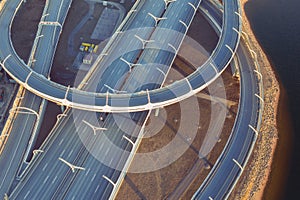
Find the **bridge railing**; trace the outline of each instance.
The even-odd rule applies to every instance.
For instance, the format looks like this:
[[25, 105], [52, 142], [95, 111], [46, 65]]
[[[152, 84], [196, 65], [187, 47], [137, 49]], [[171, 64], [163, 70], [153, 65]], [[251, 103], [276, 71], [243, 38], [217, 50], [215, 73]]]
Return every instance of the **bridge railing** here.
[[[221, 68], [218, 73], [204, 84], [200, 85], [192, 91], [188, 93], [183, 94], [179, 97], [160, 101], [156, 101], [156, 103], [152, 103], [147, 101], [145, 105], [145, 98], [146, 100], [150, 93], [150, 98], [151, 100], [151, 95], [162, 94], [163, 90], [166, 91], [165, 88], [153, 90], [148, 92], [146, 91], [138, 93], [130, 94], [109, 94], [85, 92], [81, 91], [77, 89], [70, 89], [70, 94], [65, 98], [61, 95], [66, 89], [66, 88], [45, 78], [35, 72], [31, 71], [32, 75], [30, 77], [28, 82], [30, 83], [30, 80], [39, 81], [45, 82], [49, 87], [47, 91], [43, 90], [37, 86], [24, 83], [24, 74], [11, 73], [10, 69], [3, 65], [3, 68], [7, 70], [7, 73], [15, 79], [19, 83], [25, 86], [29, 90], [42, 97], [60, 104], [63, 105], [85, 110], [95, 110], [103, 112], [132, 112], [153, 109], [172, 104], [177, 102], [185, 98], [190, 97], [193, 93], [198, 92], [219, 77], [220, 74], [224, 71], [226, 67], [230, 62], [237, 47], [237, 43], [239, 42], [239, 33], [238, 35], [230, 29], [234, 27], [227, 27], [225, 22], [224, 28], [233, 35], [235, 41], [225, 46], [229, 49], [221, 49], [226, 52], [230, 51], [230, 57], [227, 57], [225, 62], [221, 64]], [[112, 99], [116, 99], [120, 106], [116, 106], [105, 104], [107, 98]], [[97, 103], [93, 106], [89, 105], [85, 99], [86, 97], [90, 97], [87, 100], [94, 96]], [[225, 48], [223, 43], [224, 37], [221, 37], [217, 49]], [[186, 81], [178, 81], [178, 82], [171, 84], [174, 89], [174, 84], [178, 87], [183, 86], [179, 84], [186, 84]], [[197, 75], [192, 74], [187, 78], [197, 82]], [[72, 97], [79, 94], [81, 98], [79, 102], [75, 102]], [[135, 101], [135, 105], [128, 107], [128, 98], [133, 100], [131, 102]], [[22, 65], [25, 71], [29, 70], [26, 65]], [[217, 55], [218, 52], [213, 52], [212, 57]], [[144, 101], [142, 105], [140, 100], [142, 99]], [[162, 100], [167, 98], [162, 96]], [[196, 74], [199, 74], [197, 69]], [[238, 30], [238, 27], [234, 28]], [[211, 63], [205, 63], [207, 65]], [[20, 76], [19, 78], [15, 76]]]
[[[246, 34], [242, 31], [242, 27], [240, 27], [240, 33], [247, 48], [250, 53], [251, 57], [253, 58], [255, 70], [254, 68], [254, 74], [258, 75], [257, 80], [257, 84], [259, 88], [259, 94], [258, 94], [262, 99], [264, 98], [263, 91], [263, 86], [262, 77], [260, 71], [260, 67], [257, 58], [256, 54], [252, 49], [248, 35]], [[240, 164], [238, 163], [241, 168], [242, 169], [244, 168], [248, 161], [255, 144], [257, 137], [257, 132], [255, 131], [260, 129], [261, 122], [262, 122], [263, 103], [264, 102], [259, 99], [259, 103], [258, 107], [259, 109], [258, 118], [256, 126], [256, 130], [255, 129], [253, 130], [254, 134], [253, 141], [251, 144], [249, 151], [243, 163]], [[242, 170], [241, 170], [238, 175], [231, 187], [227, 195], [226, 196], [226, 200], [232, 191], [242, 173]], [[206, 178], [204, 182], [206, 182], [210, 175], [213, 170], [212, 170]], [[214, 0], [210, 0], [216, 5], [217, 4], [219, 3]], [[217, 164], [221, 158], [221, 156], [220, 156], [216, 162]], [[205, 10], [201, 10], [205, 13], [208, 14]], [[200, 191], [197, 191], [194, 195], [195, 198], [195, 195]], [[224, 153], [224, 149], [221, 154], [221, 155]], [[239, 13], [241, 13], [240, 10], [240, 6], [239, 9]], [[238, 114], [239, 112], [239, 107], [238, 109]], [[231, 133], [230, 137], [233, 135]], [[226, 147], [228, 145], [227, 141]], [[230, 138], [229, 137], [228, 141], [230, 140]], [[217, 8], [219, 7], [218, 5]]]
[[[16, 112], [10, 112], [7, 119], [2, 131], [2, 134], [7, 134], [9, 137], [10, 131], [11, 133], [12, 126], [14, 122], [14, 120], [17, 114]], [[23, 94], [25, 90], [24, 89], [20, 89], [23, 87], [21, 85], [16, 95], [16, 97], [13, 103], [13, 106], [11, 107], [19, 107], [21, 105], [22, 99]], [[3, 150], [5, 146], [6, 140], [7, 142], [7, 136], [6, 138], [2, 138], [0, 141], [0, 155]]]
[[[219, 157], [216, 162], [215, 166], [213, 168], [209, 173], [205, 179], [202, 184], [194, 195], [193, 198], [196, 198], [196, 195], [201, 192], [201, 187], [202, 189], [206, 186], [203, 185], [213, 176], [214, 170], [216, 167], [217, 163], [219, 163], [223, 156], [222, 156], [225, 152], [226, 147], [229, 145], [229, 142], [234, 134], [231, 133], [225, 146]], [[203, 8], [201, 8], [202, 13], [204, 13], [205, 17], [210, 20], [207, 20], [211, 23], [216, 27], [215, 30], [217, 34], [221, 32], [220, 28], [217, 23], [213, 18], [214, 17], [209, 16], [209, 14], [207, 10]], [[223, 7], [222, 9], [220, 9], [221, 3], [214, 0], [210, 0], [210, 3], [212, 3], [214, 7], [218, 8], [221, 11], [223, 11]], [[242, 31], [242, 27], [240, 22], [240, 25], [238, 29], [240, 35]], [[241, 21], [242, 21], [241, 16], [239, 13], [241, 13], [240, 8], [239, 6], [239, 12], [237, 13]], [[235, 184], [238, 179], [237, 178], [235, 182], [232, 186], [229, 193], [227, 194], [229, 195]], [[237, 117], [239, 114], [240, 106], [240, 102], [238, 105]], [[236, 120], [234, 125], [235, 126], [236, 124]], [[240, 40], [240, 37], [237, 39]], [[234, 53], [236, 51], [235, 49]], [[240, 90], [241, 92], [241, 87]], [[239, 175], [241, 174], [240, 172]]]
[[[141, 3], [145, 1], [146, 0], [137, 0], [134, 4], [131, 9], [128, 13], [125, 18], [121, 23], [117, 29], [103, 49], [101, 54], [103, 55], [108, 54], [112, 44], [114, 43], [117, 36], [118, 36], [119, 32], [121, 32], [124, 26], [132, 16], [134, 12], [134, 11], [140, 4]], [[82, 83], [87, 83], [88, 81], [88, 80], [95, 71], [99, 63], [103, 60], [103, 56], [100, 55], [96, 60], [90, 69], [81, 82]], [[86, 85], [84, 84], [79, 84], [78, 89], [84, 89], [82, 88]]]
[[[255, 94], [255, 97], [258, 98], [258, 111], [257, 120], [255, 120], [255, 124], [249, 124], [249, 128], [253, 133], [253, 139], [250, 147], [249, 152], [244, 160], [244, 162], [240, 164], [242, 168], [243, 169], [245, 168], [253, 151], [255, 143], [256, 143], [261, 125], [262, 121], [262, 117], [264, 108], [264, 99], [263, 80], [261, 72], [259, 63], [255, 52], [253, 49], [252, 44], [247, 33], [243, 32], [242, 33], [243, 43], [244, 43], [247, 49], [249, 54], [252, 59], [254, 64], [254, 68], [253, 73], [257, 76], [256, 78], [257, 80], [258, 94]], [[238, 181], [243, 171], [241, 170], [230, 190], [226, 197], [226, 199], [228, 198]]]
[[[39, 36], [42, 31], [43, 26], [38, 25], [38, 31], [37, 29], [36, 35], [30, 54], [28, 62], [28, 67], [32, 66], [33, 58], [36, 52], [36, 50], [39, 40], [38, 36]], [[3, 132], [6, 132], [8, 135], [12, 129], [15, 120], [19, 113], [17, 112], [10, 112], [7, 120], [3, 129]], [[17, 108], [22, 104], [22, 100], [26, 90], [22, 85], [19, 89], [13, 104], [12, 109]], [[12, 20], [10, 21], [9, 26], [9, 36], [11, 36], [11, 29], [13, 21], [23, 2], [22, 0], [21, 0], [15, 10], [13, 14]], [[31, 138], [28, 144], [32, 144], [33, 139], [34, 139], [37, 134], [40, 125], [38, 125], [39, 121], [37, 121]], [[48, 13], [49, 0], [46, 0], [45, 6], [43, 10], [41, 19], [43, 19]], [[12, 48], [16, 57], [24, 63], [22, 59], [18, 57], [18, 55], [13, 47], [11, 37], [9, 37], [9, 41]], [[0, 154], [3, 149], [5, 145], [5, 141], [1, 140], [0, 150]], [[45, 101], [39, 109], [39, 112], [43, 113], [43, 111], [45, 108]], [[70, 5], [72, 1], [69, 1], [69, 5], [68, 8], [70, 8]], [[66, 16], [65, 14], [64, 17], [62, 24], [65, 20]], [[26, 155], [30, 154], [29, 153], [27, 149]], [[53, 64], [51, 63], [48, 65], [50, 66]], [[57, 42], [55, 47], [56, 49], [57, 44]], [[50, 60], [53, 60], [53, 56], [52, 59]]]
[[[150, 109], [148, 112], [146, 119], [143, 124], [139, 133], [137, 137], [137, 139], [133, 146], [132, 150], [131, 150], [129, 158], [128, 158], [122, 171], [115, 184], [114, 183], [114, 187], [109, 199], [115, 199], [117, 193], [120, 188], [121, 184], [123, 181], [125, 177], [136, 152], [142, 140], [142, 139], [141, 135], [143, 134], [145, 125], [150, 115], [152, 110]], [[180, 42], [179, 43], [179, 48], [182, 45], [184, 38], [185, 37], [192, 22], [192, 20], [188, 23], [190, 24], [187, 24], [185, 32], [182, 37]], [[163, 79], [161, 86], [165, 82], [167, 75], [171, 67], [170, 65], [168, 72], [164, 75], [164, 81]], [[173, 63], [179, 50], [177, 49], [171, 62], [172, 63]], [[195, 9], [192, 18], [193, 19], [196, 14], [197, 9]], [[197, 5], [196, 7], [198, 8], [201, 2], [201, 0], [199, 0]]]

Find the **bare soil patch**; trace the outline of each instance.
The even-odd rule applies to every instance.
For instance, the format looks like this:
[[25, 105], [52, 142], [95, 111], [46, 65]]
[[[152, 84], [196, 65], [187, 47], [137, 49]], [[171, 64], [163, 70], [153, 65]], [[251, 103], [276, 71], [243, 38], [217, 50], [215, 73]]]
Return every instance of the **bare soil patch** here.
[[42, 13], [44, 8], [45, 2], [44, 0], [28, 0], [27, 3], [23, 3], [23, 4], [17, 14], [12, 24], [12, 41], [15, 49], [20, 58], [24, 60], [26, 64], [29, 57], [31, 50], [36, 34]]
[[[216, 144], [211, 153], [204, 159], [199, 159], [198, 153], [208, 129], [210, 122], [210, 116], [211, 112], [210, 108], [211, 102], [208, 100], [202, 99], [198, 97], [198, 103], [202, 117], [199, 121], [199, 129], [190, 147], [181, 157], [170, 165], [157, 171], [145, 173], [128, 173], [121, 186], [116, 199], [162, 199], [171, 198], [190, 199], [195, 192], [199, 187], [209, 172], [209, 170], [204, 168], [208, 165], [213, 166], [224, 147], [231, 132], [238, 107], [239, 95], [239, 80], [231, 76], [230, 66], [223, 74], [222, 77], [225, 87], [227, 99], [238, 103], [230, 107], [230, 108], [221, 133], [220, 142]], [[167, 114], [167, 120], [165, 125], [158, 134], [152, 137], [143, 139], [139, 147], [138, 152], [151, 152], [159, 149], [168, 144], [174, 138], [180, 124], [179, 118], [181, 114], [178, 104], [165, 107]], [[205, 20], [199, 15], [193, 22], [194, 26], [191, 27], [190, 31], [193, 38], [202, 45], [207, 51], [211, 52], [218, 39]], [[177, 57], [173, 66], [185, 76], [193, 72], [193, 67], [189, 66], [189, 62], [182, 57]], [[208, 90], [206, 89], [201, 92], [208, 95]], [[168, 77], [166, 83], [173, 79], [172, 77]], [[158, 163], [158, 159], [152, 161]], [[198, 28], [201, 27], [201, 32]]]
[[[184, 193], [180, 198], [185, 199], [190, 198], [200, 185], [210, 171], [204, 168], [204, 164], [213, 165], [217, 159], [226, 143], [228, 137], [234, 122], [234, 118], [237, 111], [237, 105], [230, 107], [230, 116], [226, 118], [224, 127], [220, 137], [221, 141], [217, 143], [213, 150], [205, 159], [199, 159], [197, 151], [200, 147], [209, 125], [209, 121], [203, 118], [199, 121], [200, 127], [195, 138], [190, 147], [178, 160], [170, 165], [158, 171], [140, 174], [128, 174], [123, 182], [117, 197], [117, 199], [163, 199], [172, 194], [176, 194], [176, 189], [183, 187]], [[22, 20], [15, 20], [14, 28], [19, 34], [13, 34], [13, 41], [19, 55], [24, 59], [28, 58], [42, 10], [44, 1], [40, 0], [30, 0], [32, 4], [28, 4], [24, 12], [20, 12], [17, 17]], [[73, 74], [66, 68], [72, 64], [74, 58], [66, 56], [67, 50], [67, 39], [70, 33], [83, 16], [88, 12], [88, 5], [83, 1], [74, 1], [63, 30], [56, 54], [52, 71], [62, 73]], [[180, 118], [179, 104], [176, 104], [165, 108], [167, 112], [167, 123], [161, 132], [152, 137], [144, 139], [139, 147], [138, 152], [150, 152], [165, 146], [174, 136], [180, 122], [175, 120]], [[211, 52], [216, 44], [218, 38], [209, 27], [202, 16], [193, 22], [197, 26], [192, 26], [189, 34], [200, 43], [204, 46], [207, 51]], [[238, 102], [239, 96], [239, 85], [238, 81], [232, 77], [228, 69], [222, 76], [226, 89], [226, 93], [227, 99]], [[200, 110], [202, 116], [210, 116], [210, 101], [204, 99], [198, 98], [198, 103]], [[75, 46], [79, 46], [81, 37], [85, 39], [85, 34], [92, 34], [92, 27], [97, 23], [90, 19], [90, 25], [85, 28], [86, 32], [77, 35], [78, 40]], [[177, 58], [176, 63], [185, 74], [190, 74], [191, 70], [186, 63]], [[182, 180], [190, 174], [195, 175], [190, 183], [182, 185]], [[203, 28], [199, 32], [200, 23]], [[67, 82], [60, 80], [63, 85]], [[52, 73], [54, 80], [56, 80], [54, 74]], [[27, 12], [27, 8], [32, 12]], [[24, 19], [28, 19], [24, 24]], [[25, 31], [20, 33], [19, 30]], [[97, 18], [96, 13], [94, 18]]]

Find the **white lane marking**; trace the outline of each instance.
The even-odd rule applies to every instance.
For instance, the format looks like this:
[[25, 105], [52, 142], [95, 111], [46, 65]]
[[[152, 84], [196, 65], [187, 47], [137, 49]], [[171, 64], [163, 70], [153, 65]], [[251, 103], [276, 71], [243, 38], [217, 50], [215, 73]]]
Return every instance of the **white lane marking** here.
[[109, 151], [108, 147], [105, 153], [105, 155], [106, 157]]
[[53, 178], [52, 184], [54, 184], [55, 180], [56, 182], [57, 176], [55, 176], [54, 180]]
[[85, 175], [87, 176], [90, 171], [90, 169], [89, 167]]
[[112, 158], [109, 163], [109, 166], [111, 166], [112, 160], [113, 162], [114, 158]]
[[60, 155], [61, 158], [64, 153], [65, 151], [65, 148]]
[[48, 164], [47, 162], [44, 167], [43, 166], [42, 170], [43, 172], [46, 168]]
[[96, 172], [93, 176], [91, 181], [93, 181], [95, 178], [96, 176]]
[[69, 154], [68, 157], [70, 157], [73, 152], [74, 149], [72, 149]]
[[94, 192], [95, 194], [99, 188], [100, 185], [98, 185]]
[[30, 192], [30, 190], [29, 190], [24, 197], [24, 199], [26, 199]]
[[48, 175], [43, 182], [43, 184], [45, 184], [49, 177], [49, 175]]
[[64, 137], [59, 143], [59, 147], [61, 145], [64, 140]]

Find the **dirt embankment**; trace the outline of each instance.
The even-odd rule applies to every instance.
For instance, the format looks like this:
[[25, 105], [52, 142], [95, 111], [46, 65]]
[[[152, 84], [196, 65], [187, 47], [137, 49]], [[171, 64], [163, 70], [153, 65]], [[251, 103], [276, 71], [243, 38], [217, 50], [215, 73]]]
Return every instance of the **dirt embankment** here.
[[6, 0], [4, 0], [0, 2], [0, 11], [1, 11], [3, 7], [6, 2]]
[[248, 0], [241, 0], [241, 6], [243, 22], [243, 31], [247, 33], [253, 49], [257, 54], [257, 56], [263, 78], [264, 90], [264, 108], [262, 122], [258, 138], [252, 155], [236, 187], [232, 193], [229, 199], [241, 199], [245, 200], [262, 199], [271, 170], [271, 166], [277, 144], [278, 135], [277, 124], [277, 114], [280, 92], [279, 85], [274, 72], [268, 59], [257, 40], [252, 30], [244, 10], [244, 6]]

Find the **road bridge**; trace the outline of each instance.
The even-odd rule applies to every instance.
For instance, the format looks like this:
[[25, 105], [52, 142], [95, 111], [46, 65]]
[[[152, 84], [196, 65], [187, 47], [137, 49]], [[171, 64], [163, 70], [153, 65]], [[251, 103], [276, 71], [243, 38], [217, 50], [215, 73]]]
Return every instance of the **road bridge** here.
[[[47, 101], [36, 95], [21, 87], [18, 92], [14, 103], [9, 115], [7, 122], [2, 132], [9, 135], [6, 142], [3, 146], [3, 151], [0, 158], [0, 164], [2, 171], [0, 175], [0, 195], [2, 196], [9, 190], [10, 186], [14, 185], [16, 179], [21, 173], [28, 163], [37, 136], [47, 103]], [[28, 66], [38, 73], [39, 73], [47, 77], [50, 71], [53, 57], [59, 36], [60, 30], [51, 26], [45, 26], [41, 24], [38, 28], [31, 52], [28, 62]], [[57, 21], [57, 23], [63, 24], [69, 8], [71, 1], [62, 1], [57, 6], [49, 5], [47, 0], [42, 15], [42, 21]], [[22, 2], [13, 0], [5, 3], [5, 9], [18, 6], [17, 8], [21, 7]], [[19, 9], [15, 9], [13, 13], [12, 20]], [[11, 26], [13, 22], [11, 21], [4, 21]], [[52, 11], [56, 15], [49, 15]], [[1, 12], [1, 17], [4, 12]], [[0, 20], [3, 20], [2, 16]]]
[[[243, 163], [243, 160], [235, 159], [231, 159], [229, 155], [228, 160], [233, 161], [236, 165], [239, 169], [243, 169], [243, 165], [239, 163]], [[210, 192], [207, 193], [209, 198], [211, 198], [215, 196], [217, 197], [218, 195], [222, 194], [222, 191], [220, 192], [216, 195], [212, 194], [214, 193], [210, 191]], [[256, 129], [252, 128], [251, 129], [248, 123], [249, 130], [251, 134], [252, 133], [254, 132], [256, 135]], [[243, 155], [246, 155], [244, 154], [246, 151], [246, 153], [252, 148], [246, 148], [243, 152]], [[250, 137], [249, 135], [250, 139], [249, 138], [245, 141], [250, 142], [253, 140], [253, 135], [251, 140], [251, 135]], [[202, 188], [201, 190], [202, 192], [197, 193], [199, 194], [204, 194]], [[108, 181], [108, 182], [113, 185], [116, 183], [112, 181], [112, 183]], [[233, 172], [236, 174], [236, 173], [238, 174], [240, 173], [237, 169], [237, 172]], [[148, 91], [148, 93], [146, 92], [147, 95], [151, 94]], [[252, 77], [254, 81], [256, 79]], [[249, 105], [250, 99], [249, 102], [246, 104]], [[205, 188], [208, 188], [206, 184]], [[235, 165], [232, 166], [234, 169]], [[256, 120], [258, 119], [254, 117], [255, 119]], [[253, 122], [257, 122], [258, 121], [253, 121]], [[46, 176], [46, 180], [47, 182], [47, 178]], [[241, 138], [239, 141], [242, 140]], [[228, 188], [224, 188], [227, 189], [228, 191]], [[246, 58], [242, 59], [245, 60], [245, 59]], [[251, 118], [250, 114], [248, 117], [250, 116]], [[252, 124], [251, 127], [253, 127]], [[229, 49], [228, 46], [227, 48]], [[245, 121], [247, 120], [242, 120]], [[254, 114], [253, 112], [252, 114]], [[221, 158], [220, 160], [222, 160]], [[219, 169], [218, 171], [220, 171]], [[107, 177], [106, 175], [105, 177]], [[111, 180], [110, 178], [109, 180]]]
[[[129, 137], [122, 129], [122, 127], [114, 121], [114, 117], [110, 115], [106, 117], [103, 125], [106, 130], [104, 133], [94, 134], [98, 128], [93, 126], [98, 123], [91, 120], [92, 112], [81, 111], [77, 115], [72, 117], [72, 112], [68, 112], [64, 114], [63, 122], [50, 134], [54, 136], [42, 147], [44, 153], [38, 156], [25, 176], [26, 181], [24, 180], [17, 187], [11, 197], [16, 199], [16, 196], [22, 195], [31, 198], [47, 196], [53, 196], [56, 198], [61, 198], [64, 196], [84, 196], [86, 191], [84, 191], [83, 185], [90, 185], [89, 189], [97, 191], [92, 198], [107, 198], [111, 193], [111, 191], [117, 189], [111, 183], [106, 181], [99, 183], [99, 177], [106, 176], [115, 184], [119, 184], [120, 171], [127, 162], [128, 153], [126, 151], [114, 152], [107, 146], [102, 134], [105, 134], [115, 144], [119, 147], [130, 152], [133, 148], [133, 143], [136, 147], [136, 137], [141, 132], [139, 127], [130, 127], [134, 131]], [[118, 165], [117, 170], [112, 167], [108, 168], [92, 156], [88, 152], [82, 142], [74, 132], [78, 131], [75, 124], [80, 123], [80, 132], [89, 134], [84, 137], [89, 138], [90, 147], [96, 141], [101, 141], [103, 147], [97, 150], [103, 153], [111, 160], [107, 162], [114, 166]], [[110, 74], [103, 73], [103, 81], [99, 83], [95, 81], [88, 81], [102, 86], [99, 88], [102, 90], [108, 89], [104, 83], [111, 85], [111, 82], [119, 79], [118, 75], [118, 71], [111, 73], [110, 69], [106, 69]], [[79, 173], [70, 173], [69, 169], [56, 160], [58, 156], [69, 161], [74, 165], [79, 166], [84, 166], [87, 171], [86, 175]], [[46, 182], [51, 182], [51, 187], [42, 188], [40, 183], [34, 181], [38, 180], [35, 176], [45, 176]], [[129, 83], [122, 86], [127, 91], [133, 91], [130, 87], [134, 84], [139, 84], [133, 79], [128, 79]], [[163, 16], [170, 16], [169, 18], [173, 19], [172, 15], [178, 14], [178, 8], [183, 5], [176, 3], [177, 9], [172, 12], [167, 13]], [[156, 53], [152, 55], [147, 50], [148, 46], [140, 56], [141, 59], [146, 55], [151, 55], [149, 58], [155, 59]], [[146, 118], [139, 113], [135, 113], [137, 119], [142, 121]], [[152, 71], [143, 74], [143, 81], [148, 82], [146, 74], [154, 73]], [[40, 189], [33, 194], [31, 188], [39, 186]], [[161, 35], [153, 33], [151, 39], [156, 39]], [[130, 76], [142, 76], [133, 70]], [[148, 8], [152, 8], [153, 2], [147, 1]], [[44, 173], [48, 168], [51, 162], [52, 167], [48, 173]], [[163, 2], [159, 4], [164, 11], [165, 6]], [[154, 26], [153, 20], [149, 18], [146, 23], [150, 22]], [[85, 89], [89, 89], [94, 84], [88, 84]], [[97, 71], [92, 78], [97, 77], [99, 73]], [[126, 120], [122, 122], [122, 126], [127, 125]], [[172, 20], [165, 20], [164, 22], [172, 23]], [[190, 5], [186, 4], [189, 9], [194, 9]], [[117, 66], [111, 65], [112, 70]], [[124, 65], [128, 73], [128, 66]], [[71, 154], [66, 154], [67, 158], [63, 155], [68, 152]], [[85, 179], [89, 175], [91, 179]], [[116, 69], [122, 70], [121, 66]], [[161, 26], [165, 24], [159, 24], [156, 26]], [[174, 58], [167, 59], [168, 62]], [[173, 51], [170, 56], [174, 56]], [[154, 72], [158, 72], [153, 67]], [[162, 79], [158, 83], [164, 80], [164, 76]], [[35, 162], [40, 162], [36, 166]], [[94, 136], [90, 135], [92, 131]], [[73, 122], [75, 117], [76, 123]], [[193, 19], [190, 16], [190, 21]], [[55, 175], [50, 175], [55, 172]], [[183, 11], [181, 15], [185, 14]], [[123, 61], [119, 63], [123, 64]]]
[[[262, 121], [262, 114], [264, 105], [263, 96], [264, 96], [263, 89], [262, 77], [255, 53], [252, 49], [246, 34], [237, 51], [237, 60], [240, 66], [240, 97], [239, 108], [231, 135], [226, 145], [216, 163], [200, 187], [194, 195], [192, 199], [226, 199], [228, 198], [242, 173], [247, 163], [252, 152], [259, 133], [260, 126]], [[202, 4], [201, 11], [207, 15], [212, 24], [219, 24], [219, 32], [221, 22], [220, 18], [221, 14], [219, 5], [206, 1]]]
[[[238, 1], [224, 0], [224, 23], [220, 39], [215, 50], [205, 64], [199, 67], [195, 72], [184, 79], [160, 89], [141, 91], [143, 92], [123, 94], [100, 93], [81, 91], [75, 88], [71, 88], [60, 85], [51, 81], [30, 69], [26, 64], [18, 59], [13, 53], [13, 49], [9, 41], [10, 28], [4, 23], [0, 24], [5, 36], [2, 39], [2, 43], [7, 48], [0, 50], [1, 65], [7, 72], [12, 77], [20, 84], [33, 93], [46, 99], [65, 106], [86, 110], [91, 110], [103, 112], [132, 112], [152, 109], [161, 107], [178, 102], [195, 94], [215, 80], [225, 69], [230, 62], [238, 45], [240, 36], [241, 20]], [[3, 18], [10, 22], [11, 16], [8, 10], [4, 10]], [[158, 22], [153, 20], [155, 24]]]

